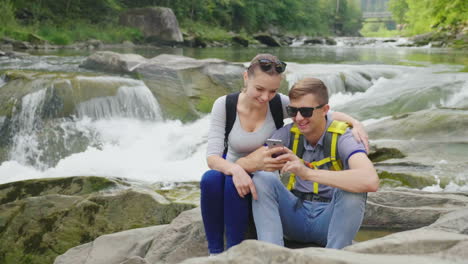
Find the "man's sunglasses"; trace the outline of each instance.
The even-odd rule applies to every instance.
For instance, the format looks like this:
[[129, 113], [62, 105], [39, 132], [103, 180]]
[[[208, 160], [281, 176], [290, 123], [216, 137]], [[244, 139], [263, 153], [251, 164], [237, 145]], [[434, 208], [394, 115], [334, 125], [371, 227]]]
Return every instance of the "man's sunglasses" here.
[[291, 118], [296, 116], [299, 111], [303, 117], [308, 118], [312, 116], [314, 110], [322, 108], [326, 104], [323, 104], [316, 107], [302, 107], [298, 108], [290, 106], [287, 106], [286, 109], [288, 114]]
[[252, 63], [249, 67], [249, 68], [258, 63], [262, 71], [266, 72], [270, 70], [273, 66], [274, 67], [277, 73], [281, 73], [285, 71], [287, 63], [280, 61], [272, 61], [268, 59], [260, 59], [256, 62]]

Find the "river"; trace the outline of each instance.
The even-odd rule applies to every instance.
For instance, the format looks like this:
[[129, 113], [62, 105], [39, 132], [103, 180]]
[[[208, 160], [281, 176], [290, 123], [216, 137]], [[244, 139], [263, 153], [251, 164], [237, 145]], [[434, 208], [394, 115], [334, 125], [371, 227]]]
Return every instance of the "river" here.
[[[253, 48], [175, 48], [115, 50], [124, 53], [137, 53], [149, 58], [164, 53], [182, 55], [199, 59], [206, 58], [218, 58], [236, 62], [246, 62], [257, 53], [266, 52], [275, 54], [288, 63], [286, 77], [290, 85], [295, 81], [308, 76], [317, 76], [326, 83], [332, 94], [330, 101], [332, 109], [345, 112], [363, 121], [371, 136], [371, 144], [381, 147], [397, 147], [408, 157], [379, 164], [376, 168], [396, 172], [413, 173], [449, 183], [442, 186], [438, 184], [424, 188], [430, 191], [468, 191], [468, 60], [468, 52], [448, 49], [395, 47], [391, 42], [382, 44], [354, 47], [344, 45], [311, 47]], [[184, 123], [179, 120], [162, 120], [157, 98], [148, 98], [148, 90], [143, 83], [128, 76], [113, 76], [99, 72], [103, 77], [95, 77], [104, 82], [117, 82], [126, 87], [120, 99], [129, 109], [126, 113], [112, 108], [112, 103], [104, 100], [93, 100], [80, 110], [75, 118], [63, 120], [50, 130], [59, 138], [63, 148], [75, 149], [64, 154], [51, 151], [47, 141], [41, 141], [41, 132], [35, 124], [34, 112], [43, 95], [39, 92], [23, 97], [23, 104], [30, 105], [18, 115], [13, 147], [9, 151], [8, 156], [0, 165], [0, 183], [36, 178], [86, 175], [120, 177], [143, 182], [164, 182], [197, 181], [206, 169], [205, 155], [209, 114], [191, 123]], [[83, 73], [90, 71], [77, 67], [91, 52], [87, 51], [55, 51], [46, 53], [40, 52], [21, 58], [0, 58], [0, 70], [13, 69], [53, 72]], [[59, 155], [56, 162], [52, 165], [46, 161], [50, 155]], [[0, 78], [0, 94], [4, 82]], [[0, 116], [0, 128], [5, 117]]]

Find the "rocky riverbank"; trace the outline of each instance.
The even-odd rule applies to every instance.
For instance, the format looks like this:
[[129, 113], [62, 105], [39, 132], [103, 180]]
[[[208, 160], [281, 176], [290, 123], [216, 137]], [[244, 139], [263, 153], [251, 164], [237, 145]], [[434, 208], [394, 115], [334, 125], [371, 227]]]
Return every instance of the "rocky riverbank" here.
[[320, 259], [321, 263], [392, 263], [410, 260], [415, 263], [463, 263], [468, 256], [465, 249], [468, 244], [468, 195], [464, 193], [432, 193], [398, 188], [369, 194], [366, 212], [362, 230], [387, 230], [394, 234], [353, 244], [341, 251], [300, 246], [296, 249], [283, 248], [261, 242], [248, 240], [215, 258], [206, 258], [207, 247], [199, 208], [189, 210], [198, 204], [199, 191], [196, 183], [176, 184], [172, 186], [165, 184], [155, 184], [151, 185], [119, 179], [92, 177], [62, 178], [30, 180], [0, 185], [0, 263], [105, 264], [158, 263], [222, 263], [226, 262], [267, 263], [281, 259], [281, 263], [305, 263], [312, 258]]

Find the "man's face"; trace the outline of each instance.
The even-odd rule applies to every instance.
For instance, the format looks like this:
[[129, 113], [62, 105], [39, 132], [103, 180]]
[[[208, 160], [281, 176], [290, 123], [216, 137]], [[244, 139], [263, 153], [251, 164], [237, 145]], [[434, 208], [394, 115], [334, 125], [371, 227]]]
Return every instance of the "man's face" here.
[[[303, 134], [309, 134], [316, 129], [321, 128], [320, 124], [325, 122], [325, 117], [329, 109], [329, 105], [325, 104], [324, 106], [318, 109], [313, 109], [312, 116], [308, 117], [303, 116], [302, 112], [298, 110], [296, 116], [292, 117], [292, 119], [299, 129]], [[306, 107], [315, 108], [321, 105], [316, 99], [315, 95], [311, 94], [308, 94], [301, 97], [294, 99], [290, 101], [290, 106], [297, 108]]]

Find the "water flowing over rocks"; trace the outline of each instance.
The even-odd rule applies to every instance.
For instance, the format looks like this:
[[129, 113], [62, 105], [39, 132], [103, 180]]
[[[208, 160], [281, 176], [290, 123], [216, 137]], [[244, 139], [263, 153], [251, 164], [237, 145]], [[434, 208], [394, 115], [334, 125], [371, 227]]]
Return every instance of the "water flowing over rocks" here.
[[[131, 240], [137, 245], [146, 246], [144, 236], [149, 236], [169, 222], [181, 212], [194, 207], [193, 205], [180, 203], [172, 203], [154, 191], [130, 187], [128, 183], [122, 180], [93, 177], [72, 177], [66, 178], [31, 180], [0, 185], [0, 263], [52, 263], [56, 256], [75, 246], [92, 241], [99, 236], [124, 230], [157, 225], [146, 229], [136, 229], [136, 236], [125, 236], [126, 241]], [[99, 240], [93, 244], [108, 246], [108, 241], [102, 245]], [[129, 253], [136, 254], [140, 251], [130, 251]], [[115, 237], [111, 235], [111, 240], [116, 242]]]
[[[418, 229], [400, 232], [384, 237], [361, 242], [340, 250], [317, 248], [289, 249], [257, 241], [247, 240], [226, 252], [214, 258], [200, 257], [207, 255], [207, 246], [199, 207], [181, 214], [168, 225], [150, 231], [153, 235], [153, 242], [147, 243], [146, 236], [137, 244], [131, 237], [143, 231], [138, 229], [113, 234], [114, 238], [121, 237], [130, 237], [128, 241], [121, 238], [118, 252], [110, 252], [104, 242], [112, 236], [102, 236], [95, 241], [69, 250], [63, 255], [57, 258], [55, 264], [82, 264], [165, 263], [310, 263], [315, 260], [319, 263], [461, 263], [466, 259], [465, 247], [468, 242], [468, 196], [460, 193], [445, 194], [403, 190], [370, 193], [363, 228], [396, 229]], [[111, 261], [95, 261], [84, 252], [104, 252]], [[142, 252], [146, 254], [133, 253], [126, 256], [120, 252]], [[146, 250], [148, 244], [152, 245]]]
[[97, 52], [86, 59], [81, 66], [86, 68], [105, 71], [130, 73], [135, 74], [147, 85], [161, 104], [165, 116], [169, 118], [180, 119], [186, 121], [193, 120], [199, 117], [201, 112], [205, 113], [210, 111], [212, 104], [216, 98], [222, 95], [239, 90], [242, 85], [242, 74], [245, 69], [242, 64], [237, 64], [217, 59], [210, 59], [198, 60], [182, 56], [163, 54], [150, 59], [146, 59], [138, 55], [130, 54], [121, 54], [110, 52]]
[[0, 128], [0, 157], [2, 161], [6, 159], [7, 153], [13, 159], [23, 164], [27, 164], [43, 168], [55, 165], [60, 159], [73, 153], [84, 151], [93, 141], [92, 136], [76, 130], [68, 130], [64, 125], [67, 121], [71, 122], [76, 118], [104, 119], [114, 117], [123, 117], [158, 121], [162, 120], [162, 114], [158, 103], [148, 88], [142, 81], [119, 77], [103, 76], [89, 76], [66, 73], [51, 73], [20, 71], [5, 71], [3, 79], [5, 83], [1, 86], [0, 101], [0, 116], [2, 120]]
[[119, 21], [121, 25], [139, 28], [143, 34], [149, 41], [153, 40], [165, 43], [182, 43], [184, 40], [176, 17], [172, 9], [163, 7], [150, 7], [146, 8], [141, 8], [131, 9], [121, 14]]

